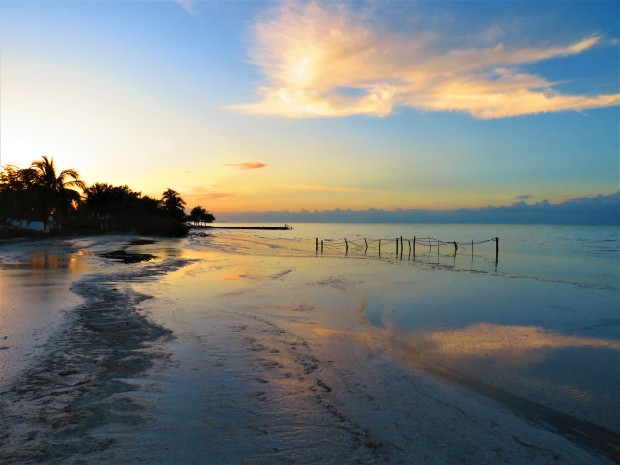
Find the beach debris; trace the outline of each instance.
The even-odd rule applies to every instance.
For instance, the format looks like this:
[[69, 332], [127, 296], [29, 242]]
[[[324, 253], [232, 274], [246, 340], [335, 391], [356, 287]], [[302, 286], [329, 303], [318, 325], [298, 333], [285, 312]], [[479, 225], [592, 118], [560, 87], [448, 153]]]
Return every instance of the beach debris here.
[[157, 258], [157, 257], [151, 254], [145, 253], [129, 253], [124, 250], [117, 250], [113, 251], [97, 254], [102, 257], [121, 261], [126, 264], [133, 263], [138, 263], [153, 260]]
[[158, 242], [157, 240], [149, 239], [133, 239], [126, 242], [130, 245], [147, 245], [154, 244]]

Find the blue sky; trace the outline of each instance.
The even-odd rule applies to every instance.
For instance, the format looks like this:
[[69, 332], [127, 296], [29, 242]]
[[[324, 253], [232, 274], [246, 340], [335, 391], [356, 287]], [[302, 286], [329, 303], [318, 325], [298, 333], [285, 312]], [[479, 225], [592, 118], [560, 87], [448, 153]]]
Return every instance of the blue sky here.
[[25, 166], [45, 153], [61, 167], [75, 167], [86, 181], [124, 184], [149, 195], [158, 195], [169, 186], [179, 191], [191, 206], [199, 204], [215, 212], [334, 209], [450, 209], [509, 205], [525, 195], [530, 203], [616, 193], [619, 183], [619, 2], [350, 2], [346, 3], [203, 1], [0, 1], [1, 163]]

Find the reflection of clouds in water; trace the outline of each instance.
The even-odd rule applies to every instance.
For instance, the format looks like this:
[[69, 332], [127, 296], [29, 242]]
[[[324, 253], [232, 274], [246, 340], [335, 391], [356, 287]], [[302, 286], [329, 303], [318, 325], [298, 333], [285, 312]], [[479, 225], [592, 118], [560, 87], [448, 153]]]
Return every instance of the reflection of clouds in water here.
[[617, 432], [620, 427], [616, 413], [619, 406], [616, 393], [618, 377], [616, 362], [620, 347], [620, 341], [609, 339], [565, 335], [536, 326], [515, 326], [485, 323], [478, 323], [459, 330], [412, 332], [398, 337], [390, 330], [392, 346], [407, 362], [435, 374], [452, 379], [519, 409], [520, 399], [526, 399], [534, 403], [527, 410], [528, 415], [540, 416], [543, 422], [549, 421], [544, 412], [538, 412], [538, 404]]
[[230, 275], [223, 276], [216, 278], [219, 280], [240, 280], [246, 277], [245, 275], [239, 274], [228, 274]]
[[487, 354], [491, 352], [507, 351], [524, 357], [523, 362], [531, 361], [531, 351], [544, 348], [593, 347], [602, 347], [620, 350], [620, 342], [597, 338], [592, 338], [569, 335], [564, 335], [535, 326], [514, 326], [483, 323], [479, 323], [460, 330], [437, 331], [424, 336], [427, 341], [432, 342], [433, 350], [443, 355], [455, 357], [463, 356], [464, 357]]

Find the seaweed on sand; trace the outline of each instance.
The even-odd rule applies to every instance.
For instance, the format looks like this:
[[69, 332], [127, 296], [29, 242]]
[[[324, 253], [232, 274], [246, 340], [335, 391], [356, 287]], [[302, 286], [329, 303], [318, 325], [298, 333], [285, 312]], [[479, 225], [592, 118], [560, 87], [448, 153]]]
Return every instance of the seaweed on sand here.
[[157, 257], [151, 254], [145, 253], [128, 253], [126, 250], [118, 250], [112, 251], [99, 254], [99, 256], [112, 259], [119, 260], [126, 264], [131, 263], [136, 263], [153, 260], [157, 258]]

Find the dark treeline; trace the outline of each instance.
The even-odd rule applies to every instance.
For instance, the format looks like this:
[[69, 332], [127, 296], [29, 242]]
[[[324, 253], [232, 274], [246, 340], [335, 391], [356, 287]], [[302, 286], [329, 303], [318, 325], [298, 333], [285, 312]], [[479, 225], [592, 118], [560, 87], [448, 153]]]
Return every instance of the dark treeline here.
[[189, 230], [188, 222], [209, 223], [215, 220], [213, 215], [200, 206], [193, 208], [190, 215], [185, 214], [186, 204], [176, 191], [167, 188], [160, 200], [134, 191], [127, 186], [114, 186], [104, 183], [98, 183], [88, 186], [79, 178], [79, 174], [74, 169], [66, 169], [58, 173], [53, 161], [44, 156], [39, 160], [35, 160], [29, 168], [21, 169], [13, 165], [5, 165], [0, 172], [0, 227], [41, 221], [44, 230], [54, 230], [91, 233], [96, 231], [114, 233], [135, 233], [145, 235], [170, 236], [184, 236]]

